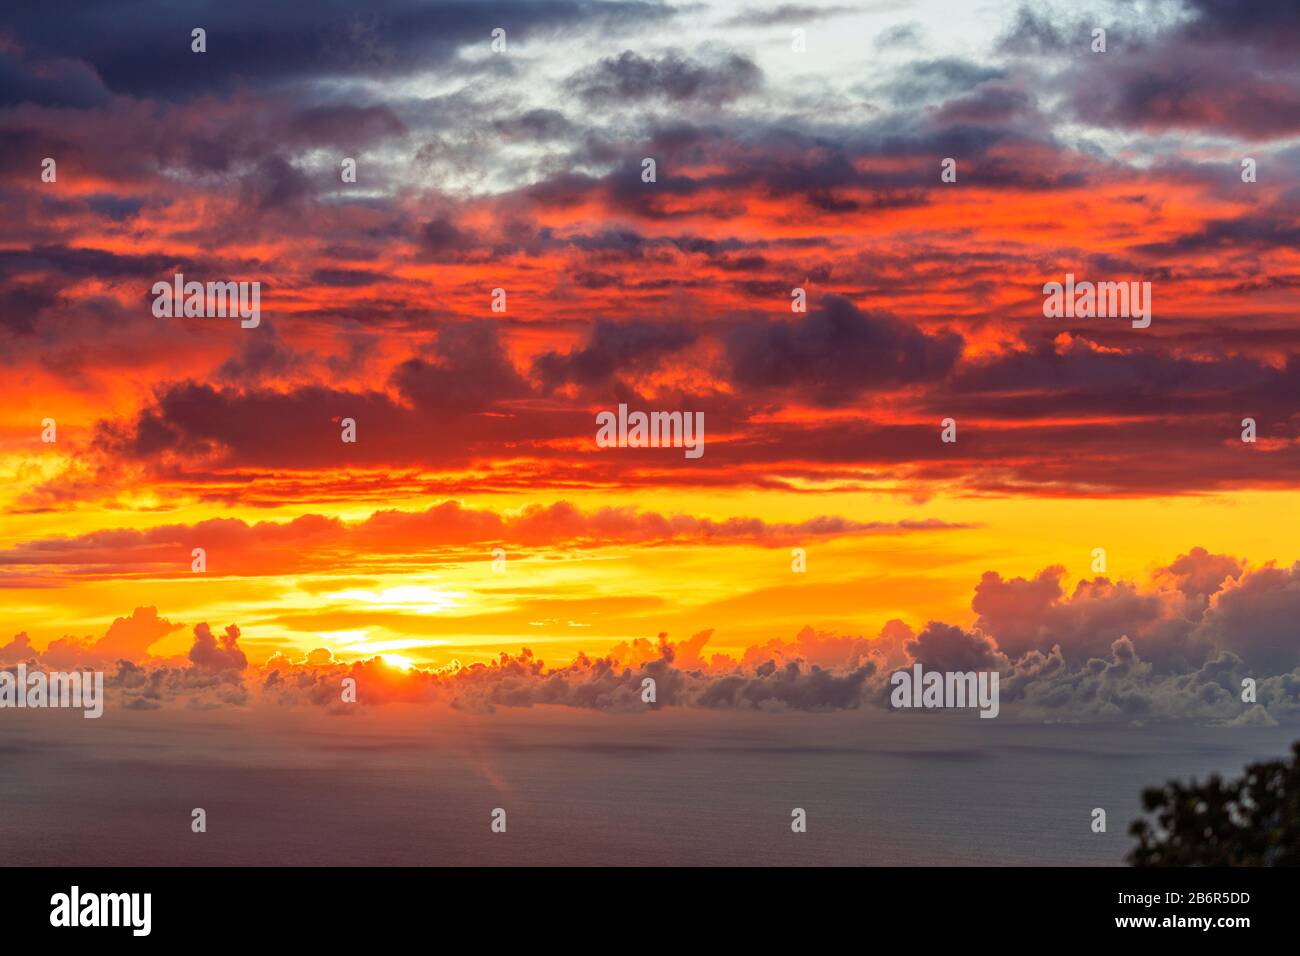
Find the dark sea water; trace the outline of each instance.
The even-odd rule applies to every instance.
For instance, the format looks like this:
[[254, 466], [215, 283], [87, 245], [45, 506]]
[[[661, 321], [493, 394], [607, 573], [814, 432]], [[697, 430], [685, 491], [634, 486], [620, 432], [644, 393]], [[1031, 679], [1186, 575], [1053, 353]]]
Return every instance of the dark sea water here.
[[[0, 861], [7, 865], [350, 865], [596, 864], [605, 865], [909, 865], [1122, 864], [1142, 788], [1175, 777], [1235, 774], [1250, 760], [1283, 756], [1300, 729], [1019, 724], [960, 715], [722, 713], [691, 711], [622, 715], [539, 708], [473, 715], [413, 706], [391, 706], [340, 718], [313, 711], [107, 713], [100, 721], [83, 720], [78, 713], [0, 711]], [[1093, 807], [1107, 809], [1108, 833], [1095, 835], [1089, 827]], [[507, 811], [507, 833], [492, 834], [489, 815], [497, 806]], [[207, 810], [207, 833], [191, 833], [191, 809]], [[791, 833], [791, 809], [807, 810], [807, 833]]]

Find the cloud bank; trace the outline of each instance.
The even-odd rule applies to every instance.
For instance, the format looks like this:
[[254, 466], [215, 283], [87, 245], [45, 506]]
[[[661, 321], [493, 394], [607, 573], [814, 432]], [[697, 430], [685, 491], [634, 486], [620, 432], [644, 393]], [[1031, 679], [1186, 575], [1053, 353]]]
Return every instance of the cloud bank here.
[[[888, 706], [889, 674], [918, 662], [928, 671], [998, 670], [1004, 712], [1030, 720], [1151, 722], [1181, 720], [1240, 725], [1290, 723], [1300, 720], [1300, 642], [1294, 641], [1293, 622], [1300, 613], [1300, 566], [1254, 566], [1197, 548], [1155, 571], [1148, 587], [1100, 577], [1080, 582], [1067, 594], [1059, 567], [1047, 568], [1031, 579], [984, 574], [971, 605], [977, 619], [970, 629], [933, 620], [919, 631], [893, 620], [872, 637], [821, 633], [808, 626], [792, 638], [749, 647], [739, 659], [707, 651], [712, 629], [674, 643], [667, 635], [621, 643], [602, 656], [579, 655], [569, 663], [549, 665], [528, 648], [484, 662], [430, 668], [390, 662], [382, 656], [345, 662], [323, 647], [301, 658], [278, 652], [259, 667], [250, 667], [233, 624], [218, 637], [206, 622], [196, 625], [188, 662], [120, 658], [108, 682], [111, 705], [144, 710], [170, 705], [201, 707], [250, 704], [313, 705], [344, 715], [350, 707], [437, 701], [472, 710], [549, 705], [615, 711], [668, 707], [814, 712]], [[0, 664], [56, 667], [101, 667], [116, 650], [142, 651], [176, 626], [141, 607], [96, 642], [63, 639], [38, 653], [24, 633], [0, 648]], [[356, 703], [343, 700], [346, 678], [355, 682]], [[1244, 680], [1254, 681], [1254, 701], [1243, 701]], [[647, 678], [654, 682], [654, 702], [644, 699]]]

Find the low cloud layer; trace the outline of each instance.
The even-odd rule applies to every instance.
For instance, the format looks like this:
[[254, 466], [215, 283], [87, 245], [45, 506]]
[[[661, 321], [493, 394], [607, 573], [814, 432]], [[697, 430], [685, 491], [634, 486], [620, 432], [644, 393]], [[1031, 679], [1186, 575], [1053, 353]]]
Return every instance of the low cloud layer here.
[[[677, 642], [665, 636], [622, 643], [603, 656], [580, 655], [566, 664], [549, 664], [529, 648], [487, 662], [429, 668], [392, 663], [382, 657], [343, 662], [322, 647], [304, 657], [279, 652], [259, 667], [250, 667], [233, 624], [217, 635], [207, 623], [197, 624], [188, 660], [118, 660], [109, 679], [110, 705], [138, 710], [173, 705], [200, 707], [261, 703], [320, 706], [333, 713], [347, 713], [351, 707], [438, 701], [475, 712], [543, 704], [620, 712], [662, 707], [814, 712], [888, 706], [890, 674], [919, 662], [927, 671], [999, 671], [1003, 713], [1034, 720], [1151, 722], [1181, 720], [1238, 725], [1300, 722], [1300, 644], [1293, 639], [1293, 623], [1300, 614], [1300, 567], [1257, 566], [1197, 548], [1156, 570], [1147, 586], [1098, 578], [1064, 589], [1061, 568], [1047, 568], [1029, 580], [985, 573], [972, 602], [977, 622], [970, 628], [934, 621], [919, 630], [892, 620], [874, 637], [821, 633], [808, 626], [793, 637], [751, 647], [739, 659], [708, 651], [711, 629]], [[113, 648], [141, 650], [176, 627], [151, 608], [140, 608], [129, 618], [118, 620], [100, 642], [57, 641], [38, 653], [24, 633], [0, 648], [0, 663], [69, 668], [102, 666]], [[344, 700], [347, 678], [355, 683], [356, 703]], [[1247, 680], [1254, 682], [1254, 700], [1242, 700]], [[645, 701], [647, 679], [653, 680], [655, 701]]]

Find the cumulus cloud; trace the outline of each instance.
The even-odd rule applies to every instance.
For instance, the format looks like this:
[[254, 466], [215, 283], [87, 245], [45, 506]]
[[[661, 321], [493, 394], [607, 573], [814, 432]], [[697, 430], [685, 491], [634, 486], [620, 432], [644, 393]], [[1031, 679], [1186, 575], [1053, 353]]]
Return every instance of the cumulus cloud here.
[[1288, 568], [1267, 566], [1242, 574], [1239, 578], [1231, 579], [1211, 597], [1209, 606], [1194, 633], [1198, 637], [1240, 655], [1246, 663], [1267, 673], [1293, 669], [1300, 664], [1300, 638], [1297, 634], [1296, 623], [1300, 618], [1300, 562]]
[[1167, 618], [1163, 594], [1140, 591], [1133, 582], [1112, 582], [1104, 577], [1077, 582], [1074, 591], [1066, 598], [1060, 584], [1065, 569], [1053, 566], [1030, 581], [1019, 577], [1004, 581], [996, 572], [985, 572], [971, 607], [979, 613], [978, 625], [993, 637], [1005, 652], [1017, 657], [1030, 650], [1044, 651], [1059, 643], [1073, 660], [1104, 653], [1120, 636], [1152, 634]]
[[[888, 706], [890, 674], [918, 663], [927, 671], [998, 671], [1003, 713], [1020, 719], [1086, 721], [1194, 721], [1242, 726], [1300, 721], [1300, 646], [1292, 626], [1300, 612], [1300, 567], [1252, 566], [1198, 547], [1153, 570], [1147, 585], [1097, 578], [1065, 589], [1063, 568], [1049, 567], [1029, 579], [987, 572], [975, 590], [973, 627], [931, 620], [918, 633], [901, 620], [888, 621], [874, 637], [804, 628], [792, 637], [747, 647], [739, 659], [709, 650], [713, 628], [674, 642], [668, 635], [624, 641], [599, 657], [581, 653], [568, 663], [549, 664], [529, 648], [488, 661], [437, 667], [395, 665], [380, 656], [358, 661], [341, 661], [323, 646], [303, 655], [279, 651], [259, 667], [250, 667], [235, 624], [218, 636], [206, 622], [196, 625], [187, 663], [147, 657], [148, 646], [177, 627], [149, 607], [117, 620], [100, 641], [61, 639], [39, 652], [24, 632], [0, 647], [0, 665], [93, 666], [115, 651], [144, 654], [144, 660], [117, 659], [109, 669], [110, 704], [137, 710], [176, 705], [201, 708], [256, 703], [317, 706], [344, 715], [358, 706], [437, 702], [476, 711], [548, 705], [615, 711], [640, 711], [649, 706], [810, 712]], [[342, 701], [343, 678], [356, 681], [356, 705]], [[1256, 700], [1242, 700], [1245, 680], [1255, 681]], [[644, 700], [648, 680], [653, 681], [655, 701]]]
[[[1060, 645], [1010, 658], [985, 633], [933, 621], [917, 634], [900, 621], [890, 621], [876, 637], [842, 635], [806, 628], [793, 638], [749, 648], [740, 661], [723, 654], [705, 654], [713, 631], [703, 631], [677, 643], [665, 635], [622, 643], [603, 657], [580, 656], [566, 664], [549, 666], [530, 649], [467, 666], [404, 670], [376, 659], [350, 663], [334, 660], [328, 650], [317, 649], [301, 660], [278, 654], [261, 668], [261, 694], [281, 705], [313, 704], [338, 713], [351, 712], [339, 701], [344, 676], [356, 679], [359, 705], [441, 701], [469, 711], [550, 705], [630, 712], [658, 706], [812, 712], [888, 706], [890, 673], [919, 662], [926, 670], [1000, 672], [1003, 713], [1022, 720], [1149, 722], [1175, 720], [1238, 725], [1300, 721], [1300, 667], [1269, 676], [1227, 649], [1210, 650], [1199, 664], [1185, 671], [1161, 671], [1143, 657], [1137, 642], [1126, 636], [1114, 639], [1102, 652], [1070, 662]], [[1257, 681], [1256, 703], [1241, 701], [1242, 681], [1249, 676]], [[641, 698], [647, 677], [655, 682], [656, 700], [652, 706]]]
[[116, 658], [137, 659], [147, 654], [151, 646], [163, 637], [183, 626], [160, 617], [155, 606], [137, 607], [129, 618], [116, 618], [105, 634], [94, 646], [94, 650], [101, 655]]
[[220, 637], [214, 636], [208, 624], [204, 622], [195, 627], [195, 642], [189, 652], [189, 659], [199, 671], [220, 672], [229, 670], [242, 671], [249, 665], [244, 653], [238, 646], [240, 631], [236, 625], [229, 625]]
[[130, 616], [116, 618], [105, 633], [98, 638], [67, 635], [51, 642], [40, 654], [41, 661], [48, 667], [59, 669], [75, 669], [85, 667], [102, 667], [120, 659], [135, 660], [148, 659], [150, 648], [162, 638], [183, 627], [160, 616], [155, 606], [136, 607]]
[[155, 666], [141, 666], [125, 660], [118, 663], [115, 671], [105, 685], [111, 703], [116, 698], [117, 705], [128, 710], [157, 710], [172, 706], [184, 706], [191, 709], [211, 709], [226, 706], [244, 706], [250, 702], [250, 693], [236, 669], [214, 670], [197, 667]]
[[7, 643], [0, 646], [0, 665], [12, 664], [35, 658], [36, 653], [26, 632], [19, 632]]
[[928, 670], [950, 671], [1001, 670], [1009, 663], [1006, 657], [1000, 653], [990, 638], [982, 634], [969, 632], [959, 627], [931, 621], [923, 631], [913, 639], [906, 642], [905, 648], [912, 659]]
[[1219, 591], [1229, 578], [1236, 579], [1241, 575], [1244, 565], [1237, 559], [1227, 555], [1212, 554], [1202, 547], [1195, 547], [1169, 564], [1164, 570], [1174, 582], [1175, 586], [1187, 596], [1205, 599]]

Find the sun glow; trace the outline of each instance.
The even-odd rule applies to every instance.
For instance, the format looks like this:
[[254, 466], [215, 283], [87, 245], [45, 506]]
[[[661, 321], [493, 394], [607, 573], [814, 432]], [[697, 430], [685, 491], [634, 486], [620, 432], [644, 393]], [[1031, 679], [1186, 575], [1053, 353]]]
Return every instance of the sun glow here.
[[412, 659], [402, 655], [393, 653], [386, 653], [380, 656], [384, 662], [389, 665], [403, 671], [407, 671], [414, 667], [415, 663]]
[[377, 591], [353, 589], [332, 593], [329, 597], [333, 600], [359, 602], [365, 604], [376, 610], [389, 610], [428, 614], [459, 607], [466, 593], [440, 590], [426, 585], [401, 585], [381, 589]]

